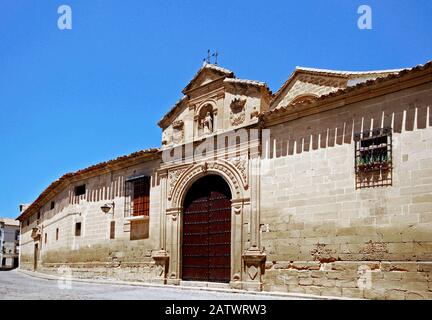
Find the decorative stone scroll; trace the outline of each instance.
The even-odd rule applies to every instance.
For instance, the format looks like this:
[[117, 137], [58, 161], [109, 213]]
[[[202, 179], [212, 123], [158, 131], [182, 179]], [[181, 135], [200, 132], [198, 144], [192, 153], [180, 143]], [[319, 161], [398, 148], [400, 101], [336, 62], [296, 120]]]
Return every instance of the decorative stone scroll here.
[[244, 157], [238, 157], [230, 159], [230, 161], [236, 168], [239, 172], [242, 178], [245, 185], [245, 189], [249, 189], [248, 188], [247, 169], [248, 163], [247, 157], [243, 156]]
[[181, 169], [180, 169], [169, 171], [168, 176], [169, 189], [168, 192], [168, 200], [171, 200], [172, 196], [172, 192], [176, 183], [178, 180], [181, 174], [187, 170], [187, 168], [183, 168]]

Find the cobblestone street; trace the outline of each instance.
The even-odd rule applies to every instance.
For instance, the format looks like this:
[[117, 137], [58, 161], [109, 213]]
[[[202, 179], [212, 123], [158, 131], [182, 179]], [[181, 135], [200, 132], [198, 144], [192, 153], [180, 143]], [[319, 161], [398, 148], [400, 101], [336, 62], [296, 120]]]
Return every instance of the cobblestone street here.
[[[201, 290], [166, 288], [103, 284], [76, 282], [72, 282], [70, 288], [65, 288], [64, 283], [54, 280], [49, 280], [37, 278], [24, 274], [16, 270], [0, 272], [0, 299], [16, 299], [49, 300], [53, 299], [60, 300], [91, 300], [95, 299], [112, 300], [163, 300], [167, 299], [174, 300], [229, 300], [233, 299], [244, 300], [283, 299], [288, 298], [275, 296], [248, 294], [230, 293]], [[294, 297], [288, 299], [302, 299]]]

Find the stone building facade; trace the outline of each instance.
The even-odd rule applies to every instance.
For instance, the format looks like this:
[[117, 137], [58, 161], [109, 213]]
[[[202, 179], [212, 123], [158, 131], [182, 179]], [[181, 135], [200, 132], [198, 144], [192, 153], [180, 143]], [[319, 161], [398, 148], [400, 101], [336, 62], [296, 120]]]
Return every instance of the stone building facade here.
[[50, 185], [18, 218], [21, 223], [21, 268], [56, 274], [69, 270], [75, 277], [119, 279], [178, 285], [227, 286], [240, 289], [290, 292], [361, 298], [400, 299], [431, 299], [432, 294], [432, 62], [409, 69], [363, 72], [352, 72], [305, 68], [297, 68], [277, 92], [273, 94], [264, 82], [238, 79], [232, 71], [206, 63], [182, 91], [183, 96], [161, 120], [162, 144], [160, 148], [145, 150], [65, 175]]

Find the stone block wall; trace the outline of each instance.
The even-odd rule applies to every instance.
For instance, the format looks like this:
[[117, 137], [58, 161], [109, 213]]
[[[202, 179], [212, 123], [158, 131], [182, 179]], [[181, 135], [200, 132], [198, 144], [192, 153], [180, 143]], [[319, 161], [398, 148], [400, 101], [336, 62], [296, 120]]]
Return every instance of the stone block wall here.
[[[156, 171], [159, 166], [159, 160], [156, 161], [146, 162], [105, 174], [78, 180], [65, 188], [41, 209], [39, 222], [36, 213], [30, 217], [28, 227], [27, 220], [22, 222], [20, 268], [28, 270], [34, 270], [34, 248], [37, 243], [39, 250], [37, 271], [55, 274], [62, 273], [68, 270], [72, 272], [73, 277], [131, 279], [144, 281], [150, 279], [154, 263], [150, 254], [159, 247], [160, 221], [160, 214], [159, 210], [160, 196], [158, 177]], [[142, 175], [151, 175], [150, 202], [150, 210], [149, 217], [139, 221], [140, 227], [138, 231], [131, 228], [132, 223], [125, 214], [125, 202], [124, 183], [125, 179]], [[74, 186], [86, 184], [86, 195], [78, 197], [73, 196]], [[32, 228], [39, 226], [41, 231], [41, 237], [35, 241], [31, 236]], [[108, 213], [103, 213], [101, 209], [102, 205], [113, 202], [116, 206]], [[77, 222], [81, 222], [81, 236], [75, 236], [75, 226]], [[115, 223], [114, 239], [111, 239], [111, 222]], [[55, 201], [55, 208], [51, 210], [50, 205], [51, 201]]]
[[[266, 226], [261, 233], [262, 239], [261, 243], [267, 255], [264, 289], [327, 295], [372, 298], [431, 299], [432, 268], [432, 84], [419, 87], [401, 91], [329, 111], [305, 117], [271, 127], [272, 147], [270, 165], [261, 177], [261, 224]], [[393, 186], [362, 189], [355, 189], [354, 152], [353, 132], [379, 127], [389, 125], [393, 128]]]

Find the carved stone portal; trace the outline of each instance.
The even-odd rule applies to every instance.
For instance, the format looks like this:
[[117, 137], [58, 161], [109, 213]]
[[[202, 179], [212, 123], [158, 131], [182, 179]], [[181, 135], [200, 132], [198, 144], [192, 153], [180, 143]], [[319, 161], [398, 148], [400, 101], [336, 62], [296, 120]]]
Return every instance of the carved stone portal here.
[[245, 108], [246, 100], [237, 98], [231, 102], [230, 109], [231, 107], [230, 117], [231, 125], [236, 126], [242, 124], [245, 120]]

